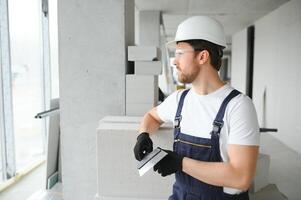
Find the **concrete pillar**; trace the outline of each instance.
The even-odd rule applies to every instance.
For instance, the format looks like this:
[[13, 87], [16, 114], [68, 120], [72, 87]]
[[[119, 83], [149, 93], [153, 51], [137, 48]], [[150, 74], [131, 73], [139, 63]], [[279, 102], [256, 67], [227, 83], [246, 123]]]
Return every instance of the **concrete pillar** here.
[[[138, 28], [135, 30], [138, 30], [138, 46], [132, 46], [128, 48], [128, 61], [134, 61], [135, 66], [134, 75], [132, 74], [127, 76], [127, 83], [133, 81], [139, 83], [134, 86], [136, 87], [130, 87], [126, 83], [127, 87], [126, 94], [127, 94], [126, 105], [126, 115], [131, 116], [142, 116], [149, 110], [154, 106], [156, 106], [158, 101], [158, 77], [155, 75], [161, 74], [162, 65], [159, 66], [154, 65], [159, 63], [157, 62], [153, 62], [161, 59], [160, 42], [160, 11], [141, 11], [136, 13]], [[144, 65], [140, 65], [143, 61]], [[141, 77], [146, 78], [141, 80]], [[140, 61], [140, 64], [136, 63]]]
[[158, 84], [161, 90], [165, 93], [170, 93], [170, 89], [169, 88], [171, 84], [168, 80], [167, 74], [169, 70], [165, 68], [170, 67], [163, 64], [167, 63], [166, 59], [165, 46], [165, 41], [162, 40], [161, 35], [160, 29], [161, 21], [161, 16], [160, 11], [142, 10], [144, 11], [140, 11], [137, 15], [138, 19], [136, 20], [138, 25], [138, 36], [137, 40], [138, 42], [139, 40], [138, 45], [145, 46], [155, 46], [161, 49], [161, 63], [162, 73], [163, 74], [159, 75], [158, 82]]
[[58, 2], [59, 45], [60, 91], [61, 137], [62, 161], [62, 170], [63, 192], [65, 200], [72, 200], [95, 199], [97, 185], [96, 166], [96, 130], [99, 119], [107, 115], [125, 115], [125, 76], [128, 64], [126, 54], [128, 45], [134, 45], [134, 0], [121, 0], [101, 1], [97, 0], [83, 1], [78, 1], [66, 0]]
[[140, 11], [139, 14], [139, 45], [144, 46], [153, 46], [160, 47], [160, 11]]

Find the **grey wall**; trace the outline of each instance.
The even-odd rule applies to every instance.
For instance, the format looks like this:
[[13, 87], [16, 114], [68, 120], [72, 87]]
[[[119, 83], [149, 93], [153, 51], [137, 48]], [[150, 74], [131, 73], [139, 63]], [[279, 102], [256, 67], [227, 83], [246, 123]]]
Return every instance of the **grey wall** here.
[[[269, 127], [275, 127], [279, 129], [279, 133], [273, 134], [281, 141], [301, 154], [301, 147], [300, 143], [301, 135], [301, 114], [300, 98], [301, 100], [300, 83], [301, 66], [300, 64], [301, 42], [301, 1], [295, 0], [287, 3], [259, 20], [255, 24], [254, 74], [254, 87], [253, 92], [254, 102], [258, 112], [260, 123]], [[263, 94], [266, 88], [266, 95]]]
[[93, 199], [97, 189], [96, 178], [96, 130], [99, 120], [106, 115], [125, 115], [125, 77], [127, 61], [126, 50], [127, 45], [134, 45], [134, 0], [113, 0], [109, 1], [101, 0], [77, 1], [67, 0], [58, 2], [59, 44], [60, 90], [61, 134], [62, 156], [62, 172], [64, 200], [84, 200]]
[[247, 74], [247, 29], [243, 29], [243, 30], [233, 35], [232, 40], [232, 57], [231, 62], [232, 60], [231, 67], [231, 85], [243, 93], [247, 92], [246, 91], [246, 87], [247, 81], [246, 76], [247, 78], [246, 72]]

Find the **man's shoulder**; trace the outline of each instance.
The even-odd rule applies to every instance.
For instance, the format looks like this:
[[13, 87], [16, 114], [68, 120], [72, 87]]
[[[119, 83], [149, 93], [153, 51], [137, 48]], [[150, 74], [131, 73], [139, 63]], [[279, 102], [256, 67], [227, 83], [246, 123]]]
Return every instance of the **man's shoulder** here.
[[250, 97], [243, 93], [240, 93], [240, 94], [233, 98], [232, 104], [233, 103], [235, 105], [248, 104], [246, 105], [253, 104], [252, 99]]
[[188, 89], [180, 89], [178, 90], [177, 90], [173, 92], [166, 98], [171, 99], [173, 99], [177, 101], [175, 102], [179, 102], [181, 96], [184, 91]]
[[236, 114], [243, 113], [247, 112], [251, 110], [255, 110], [255, 107], [251, 98], [248, 96], [242, 93], [241, 93], [235, 97], [229, 102], [228, 107], [228, 113], [231, 114]]

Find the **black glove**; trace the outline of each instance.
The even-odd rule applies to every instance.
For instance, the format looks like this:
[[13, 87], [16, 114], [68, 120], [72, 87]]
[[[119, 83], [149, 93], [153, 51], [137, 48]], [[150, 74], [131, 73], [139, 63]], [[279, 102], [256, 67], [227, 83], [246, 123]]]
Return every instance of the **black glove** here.
[[137, 141], [135, 146], [134, 149], [135, 158], [139, 161], [141, 161], [146, 154], [152, 152], [153, 150], [153, 143], [149, 136], [150, 135], [146, 132], [144, 132], [138, 135], [140, 136], [137, 137]]
[[164, 177], [168, 175], [170, 175], [178, 171], [182, 171], [182, 162], [184, 157], [172, 151], [161, 149], [169, 154], [165, 156], [165, 157], [154, 166], [154, 171], [158, 171], [159, 174]]

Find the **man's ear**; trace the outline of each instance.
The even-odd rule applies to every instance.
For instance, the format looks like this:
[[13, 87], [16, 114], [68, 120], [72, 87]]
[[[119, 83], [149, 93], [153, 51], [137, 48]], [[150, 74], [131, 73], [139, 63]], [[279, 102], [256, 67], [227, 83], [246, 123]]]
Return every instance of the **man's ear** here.
[[210, 58], [209, 53], [207, 50], [202, 50], [204, 51], [199, 52], [198, 56], [198, 60], [199, 64], [204, 64], [208, 62], [209, 60], [209, 56]]

